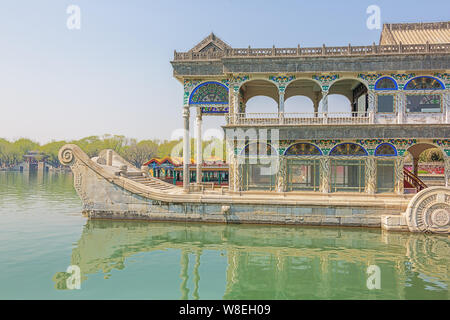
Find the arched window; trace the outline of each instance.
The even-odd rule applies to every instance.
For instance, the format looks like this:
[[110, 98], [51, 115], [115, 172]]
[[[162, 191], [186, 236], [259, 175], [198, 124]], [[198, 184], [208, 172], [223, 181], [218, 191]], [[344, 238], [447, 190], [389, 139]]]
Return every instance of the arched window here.
[[320, 149], [314, 145], [309, 143], [298, 143], [291, 146], [285, 151], [285, 155], [288, 156], [295, 156], [314, 155], [322, 155], [322, 153]]
[[229, 109], [228, 103], [228, 88], [224, 84], [217, 82], [205, 82], [196, 87], [191, 94], [189, 100], [189, 105], [195, 105], [201, 107], [201, 112], [207, 114], [219, 114], [228, 113]]
[[331, 191], [334, 192], [340, 191], [359, 192], [364, 192], [365, 184], [365, 159], [356, 159], [351, 156], [367, 156], [368, 154], [366, 150], [358, 144], [350, 143], [342, 143], [333, 148], [330, 153], [331, 158], [330, 162], [331, 180]]
[[277, 155], [277, 153], [276, 149], [271, 146], [270, 144], [260, 143], [248, 143], [241, 152], [241, 155], [250, 156], [258, 156], [256, 155], [262, 156], [266, 156]]
[[404, 90], [441, 90], [445, 89], [445, 86], [440, 81], [435, 78], [426, 76], [421, 76], [423, 77], [418, 77], [411, 80], [405, 85]]
[[319, 190], [320, 182], [320, 168], [319, 159], [306, 158], [304, 157], [300, 158], [297, 156], [318, 156], [323, 154], [320, 149], [314, 145], [309, 143], [298, 143], [289, 147], [284, 154], [288, 157], [286, 162], [287, 168], [287, 191], [293, 191], [304, 190], [317, 191]]
[[[438, 113], [442, 112], [442, 95], [438, 93], [433, 92], [433, 94], [427, 94], [423, 92], [418, 93], [412, 92], [406, 95], [406, 112], [409, 113]], [[432, 77], [426, 76], [420, 76], [422, 77], [417, 77], [411, 80], [405, 85], [404, 89], [408, 91], [415, 90], [442, 90], [446, 88], [439, 80]]]
[[397, 151], [395, 147], [388, 143], [385, 143], [378, 145], [375, 151], [375, 156], [397, 156]]
[[334, 147], [330, 152], [330, 156], [367, 156], [368, 154], [366, 150], [364, 148], [357, 144], [351, 143], [343, 143]]
[[378, 79], [376, 83], [375, 84], [375, 90], [397, 90], [398, 88], [397, 84], [392, 78], [388, 77], [385, 77]]

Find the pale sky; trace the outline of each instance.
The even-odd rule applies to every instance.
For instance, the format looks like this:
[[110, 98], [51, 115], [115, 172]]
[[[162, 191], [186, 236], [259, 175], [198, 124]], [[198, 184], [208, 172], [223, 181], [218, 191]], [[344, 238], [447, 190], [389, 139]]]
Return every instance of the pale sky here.
[[[169, 62], [173, 59], [173, 51], [187, 51], [212, 32], [233, 47], [296, 47], [299, 42], [302, 46], [341, 45], [367, 45], [378, 42], [381, 30], [370, 30], [366, 27], [367, 7], [374, 4], [380, 6], [382, 22], [449, 21], [450, 4], [449, 0], [435, 1], [376, 1], [372, 0], [326, 1], [198, 0], [190, 1], [109, 0], [1, 0], [0, 5], [0, 136], [9, 139], [24, 137], [43, 143], [53, 140], [76, 139], [91, 135], [120, 134], [131, 138], [144, 139], [154, 138], [169, 139], [174, 130], [182, 127], [182, 86], [172, 75], [172, 68]], [[69, 30], [66, 25], [69, 16], [66, 12], [69, 5], [77, 5], [81, 10], [81, 30]], [[270, 112], [275, 107], [256, 99], [250, 103], [253, 112], [261, 104], [261, 112]], [[209, 118], [204, 121], [206, 128], [215, 128], [224, 123], [223, 118]], [[334, 97], [329, 99], [329, 106], [346, 107], [342, 98]], [[287, 106], [291, 112], [295, 105], [293, 99]], [[301, 104], [302, 98], [298, 98], [296, 103]], [[310, 110], [297, 110], [304, 113]]]

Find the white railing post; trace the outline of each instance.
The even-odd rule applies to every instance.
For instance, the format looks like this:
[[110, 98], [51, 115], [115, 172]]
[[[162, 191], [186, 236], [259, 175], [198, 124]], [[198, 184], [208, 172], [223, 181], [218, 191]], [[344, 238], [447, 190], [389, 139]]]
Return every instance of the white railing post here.
[[373, 110], [369, 111], [369, 122], [370, 124], [374, 124], [375, 122], [375, 114]]
[[190, 148], [189, 125], [189, 121], [190, 113], [189, 106], [185, 105], [183, 109], [184, 130], [183, 139], [183, 187], [186, 192], [189, 190], [190, 176], [189, 170], [190, 158]]

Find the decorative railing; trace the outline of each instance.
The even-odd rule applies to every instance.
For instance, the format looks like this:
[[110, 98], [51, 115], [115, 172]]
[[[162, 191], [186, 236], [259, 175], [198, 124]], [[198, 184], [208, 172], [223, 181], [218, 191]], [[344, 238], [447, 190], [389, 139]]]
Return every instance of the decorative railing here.
[[408, 54], [435, 53], [450, 53], [450, 43], [440, 44], [427, 44], [385, 45], [357, 46], [351, 46], [351, 45], [339, 47], [327, 47], [324, 45], [320, 47], [303, 48], [299, 46], [296, 48], [250, 48], [252, 47], [227, 49], [223, 51], [189, 52], [174, 52], [174, 61], [205, 60], [216, 60], [224, 58], [241, 58], [248, 57], [252, 58], [267, 57], [293, 57], [316, 56], [354, 56], [377, 55]]
[[373, 116], [369, 113], [347, 112], [349, 113], [247, 113], [227, 114], [227, 124], [232, 125], [320, 125], [325, 124], [338, 125], [343, 124], [347, 125], [352, 124], [368, 124], [373, 123]]
[[415, 188], [417, 192], [419, 192], [424, 189], [427, 188], [427, 185], [419, 178], [414, 174], [408, 170], [404, 168], [403, 170], [404, 174], [404, 178], [405, 182]]

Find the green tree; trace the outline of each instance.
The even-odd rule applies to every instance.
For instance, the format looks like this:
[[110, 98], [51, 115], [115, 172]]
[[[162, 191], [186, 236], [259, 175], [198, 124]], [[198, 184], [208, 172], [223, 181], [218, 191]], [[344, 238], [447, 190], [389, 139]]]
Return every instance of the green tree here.
[[53, 141], [51, 142], [46, 144], [40, 147], [40, 151], [46, 155], [47, 156], [48, 156], [47, 160], [51, 165], [55, 167], [59, 167], [60, 163], [58, 159], [58, 155], [60, 148], [66, 144], [68, 142], [64, 141]]
[[158, 144], [151, 140], [145, 140], [138, 142], [133, 139], [130, 145], [125, 147], [123, 154], [124, 158], [138, 168], [139, 168], [146, 162], [157, 155], [158, 151]]

